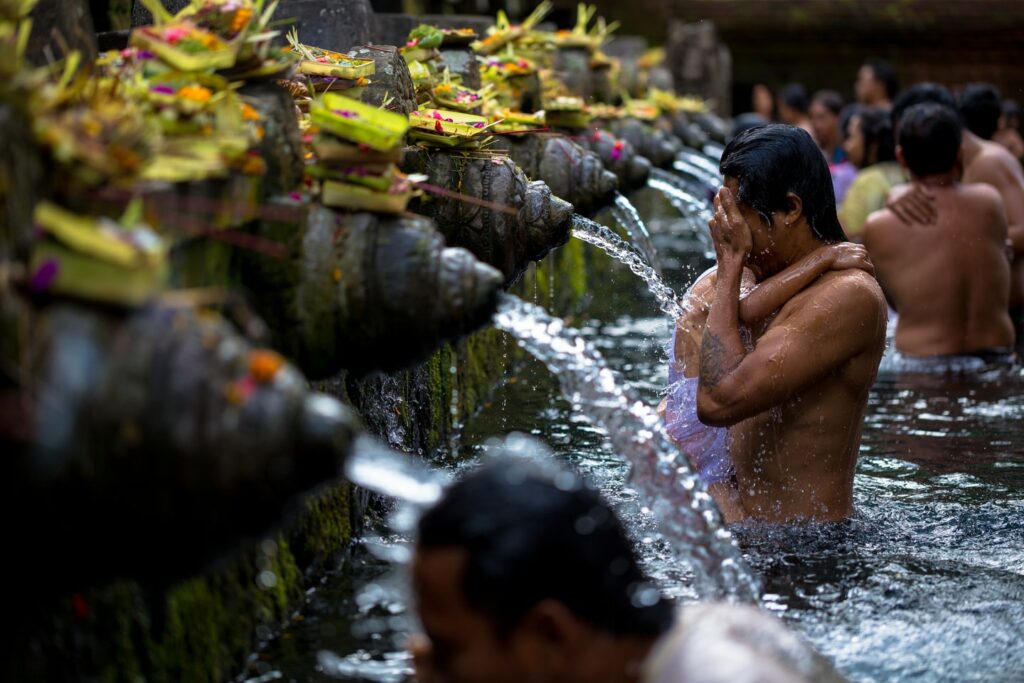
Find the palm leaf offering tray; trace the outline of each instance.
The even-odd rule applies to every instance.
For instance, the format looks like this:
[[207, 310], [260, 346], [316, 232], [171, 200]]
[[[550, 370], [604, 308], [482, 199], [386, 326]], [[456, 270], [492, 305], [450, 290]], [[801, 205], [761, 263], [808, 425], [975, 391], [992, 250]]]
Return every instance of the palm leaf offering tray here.
[[540, 23], [553, 7], [549, 1], [543, 0], [520, 25], [512, 25], [504, 11], [500, 10], [497, 14], [495, 25], [490, 28], [486, 37], [471, 43], [472, 49], [479, 54], [484, 55], [494, 54], [533, 29], [536, 24]]
[[413, 112], [409, 116], [411, 128], [410, 138], [431, 146], [449, 147], [474, 149], [479, 147], [490, 138], [491, 129], [494, 124], [485, 117], [462, 112], [424, 108]]
[[494, 131], [500, 133], [525, 133], [544, 128], [546, 124], [544, 111], [533, 113], [527, 113], [505, 109], [498, 109], [493, 112], [491, 116]]
[[410, 125], [409, 120], [402, 115], [376, 108], [347, 97], [330, 93], [326, 93], [311, 106], [311, 119], [321, 130], [353, 143], [360, 144], [379, 151], [386, 151], [400, 145]]
[[373, 75], [375, 71], [375, 62], [372, 60], [352, 58], [345, 54], [303, 44], [298, 39], [297, 31], [293, 29], [288, 35], [289, 45], [283, 49], [298, 55], [300, 60], [298, 68], [299, 72], [307, 75], [329, 77], [354, 81]]
[[336, 208], [391, 213], [400, 213], [417, 193], [414, 182], [419, 179], [403, 175], [397, 165], [401, 159], [401, 147], [410, 124], [407, 117], [370, 106], [345, 96], [325, 93], [311, 106], [311, 123], [320, 130], [313, 136], [312, 147], [317, 162], [307, 167], [307, 177], [320, 184], [322, 203]]
[[588, 106], [591, 116], [595, 119], [600, 119], [604, 120], [617, 119], [621, 118], [626, 115], [626, 111], [622, 107], [606, 104], [592, 104]]
[[431, 93], [435, 102], [443, 108], [462, 112], [477, 112], [489, 101], [493, 87], [489, 85], [479, 90], [468, 88], [450, 80], [446, 80], [433, 87]]
[[146, 226], [142, 225], [127, 228], [110, 219], [76, 215], [44, 200], [36, 206], [34, 219], [43, 236], [34, 242], [29, 263], [33, 286], [40, 289], [116, 304], [136, 305], [155, 295], [163, 288], [167, 273], [167, 246], [159, 236]]
[[653, 121], [657, 119], [661, 116], [661, 110], [655, 103], [644, 100], [631, 100], [625, 103], [625, 110], [627, 115], [640, 120], [647, 121]]
[[513, 54], [504, 54], [485, 58], [481, 64], [481, 78], [486, 81], [499, 81], [510, 78], [532, 75], [537, 72], [537, 66], [533, 61]]
[[465, 27], [463, 28], [444, 28], [440, 29], [443, 35], [442, 46], [447, 47], [469, 45], [480, 37], [473, 28]]
[[210, 32], [189, 21], [178, 20], [163, 25], [144, 26], [133, 29], [130, 38], [130, 44], [153, 53], [174, 68], [183, 71], [200, 71], [214, 69], [226, 69], [234, 66], [239, 44], [229, 44]]
[[586, 128], [593, 117], [581, 98], [561, 96], [544, 101], [545, 120], [548, 124], [555, 127], [572, 128]]

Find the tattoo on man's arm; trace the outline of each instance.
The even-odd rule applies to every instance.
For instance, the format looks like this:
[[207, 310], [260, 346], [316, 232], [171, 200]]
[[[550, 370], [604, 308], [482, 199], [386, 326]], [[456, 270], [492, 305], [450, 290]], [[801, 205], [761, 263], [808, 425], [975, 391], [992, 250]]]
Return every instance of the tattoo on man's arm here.
[[726, 346], [716, 334], [706, 330], [703, 336], [700, 353], [700, 364], [699, 379], [700, 383], [709, 389], [714, 388], [726, 373], [724, 366], [724, 357], [726, 353]]

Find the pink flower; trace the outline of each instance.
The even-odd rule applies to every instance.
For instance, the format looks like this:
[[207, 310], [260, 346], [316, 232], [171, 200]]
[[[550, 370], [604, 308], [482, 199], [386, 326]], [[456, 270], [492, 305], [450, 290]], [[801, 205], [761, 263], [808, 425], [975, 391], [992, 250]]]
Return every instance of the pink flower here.
[[624, 144], [622, 140], [617, 140], [614, 144], [610, 155], [613, 160], [619, 160], [622, 155], [622, 151], [624, 147]]
[[168, 43], [175, 44], [188, 37], [189, 33], [189, 29], [182, 27], [170, 27], [164, 31], [163, 38]]

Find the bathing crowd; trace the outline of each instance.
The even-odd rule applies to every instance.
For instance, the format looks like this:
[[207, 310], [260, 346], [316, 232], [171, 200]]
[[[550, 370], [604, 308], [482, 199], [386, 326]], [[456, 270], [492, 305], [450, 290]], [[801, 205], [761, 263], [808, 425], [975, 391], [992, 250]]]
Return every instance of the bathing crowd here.
[[[846, 520], [853, 512], [852, 488], [867, 398], [886, 346], [887, 322], [896, 317], [895, 348], [911, 369], [967, 360], [981, 367], [1014, 364], [1024, 316], [1024, 180], [1019, 107], [988, 84], [968, 84], [955, 96], [940, 84], [920, 83], [899, 91], [894, 70], [884, 62], [871, 59], [860, 68], [855, 87], [858, 102], [848, 105], [832, 90], [809, 96], [799, 84], [785, 87], [775, 97], [763, 86], [754, 89], [754, 113], [736, 117], [736, 135], [724, 150], [711, 230], [718, 262], [687, 291], [687, 313], [677, 323], [671, 350], [668, 393], [660, 408], [668, 434], [690, 457], [728, 522], [746, 519], [781, 523]], [[567, 473], [550, 473], [521, 462], [488, 464], [460, 482], [422, 519], [413, 577], [424, 632], [411, 643], [420, 681], [490, 682], [515, 681], [600, 682], [821, 681], [842, 680], [827, 663], [774, 620], [752, 609], [710, 605], [674, 612], [638, 567], [633, 549], [610, 508], [588, 484]]]

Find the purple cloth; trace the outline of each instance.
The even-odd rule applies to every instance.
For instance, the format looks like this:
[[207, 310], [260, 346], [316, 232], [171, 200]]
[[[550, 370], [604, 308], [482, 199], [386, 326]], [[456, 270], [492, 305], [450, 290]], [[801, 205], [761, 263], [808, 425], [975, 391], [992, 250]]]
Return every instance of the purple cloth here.
[[845, 196], [857, 174], [857, 169], [848, 161], [841, 162], [829, 165], [837, 207], [841, 204]]
[[676, 368], [674, 336], [669, 351], [669, 381], [666, 399], [665, 420], [667, 434], [689, 457], [706, 486], [729, 480], [734, 472], [728, 448], [728, 429], [706, 426], [698, 420], [696, 401], [699, 379], [684, 377]]

